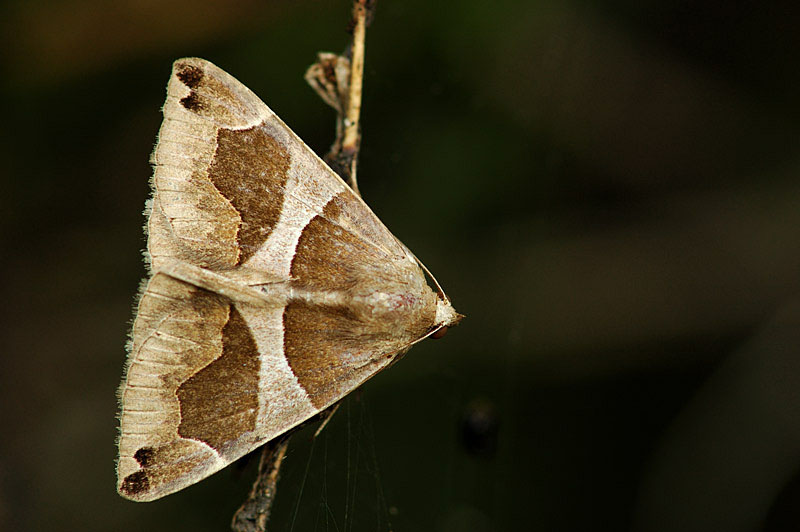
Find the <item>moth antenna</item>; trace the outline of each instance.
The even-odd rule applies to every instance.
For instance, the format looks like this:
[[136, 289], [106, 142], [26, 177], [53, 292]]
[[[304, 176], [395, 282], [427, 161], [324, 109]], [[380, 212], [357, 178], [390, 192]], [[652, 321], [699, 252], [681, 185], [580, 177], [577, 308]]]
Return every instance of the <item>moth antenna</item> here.
[[[428, 276], [435, 284], [439, 295], [444, 302], [450, 303], [449, 299], [446, 295], [443, 289], [436, 278], [424, 264], [418, 258], [415, 254], [406, 248], [407, 252], [411, 254], [411, 255], [417, 263], [424, 271]], [[428, 334], [422, 338], [420, 340], [427, 338]], [[412, 345], [417, 342], [413, 342]]]

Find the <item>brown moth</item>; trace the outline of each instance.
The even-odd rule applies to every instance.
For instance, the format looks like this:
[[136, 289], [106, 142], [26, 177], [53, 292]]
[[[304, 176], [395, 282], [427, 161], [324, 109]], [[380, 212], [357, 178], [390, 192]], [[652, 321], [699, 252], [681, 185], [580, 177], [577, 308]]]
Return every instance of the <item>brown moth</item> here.
[[121, 414], [117, 470], [119, 494], [134, 501], [151, 501], [189, 486], [332, 405], [422, 339], [441, 332], [461, 319], [439, 287], [435, 293], [427, 284], [422, 264], [382, 223], [364, 202], [249, 89], [214, 65], [202, 59], [187, 58], [174, 62], [163, 110], [164, 118], [153, 157], [152, 198], [147, 205], [147, 261], [150, 275], [144, 284], [131, 334], [127, 367], [120, 389]]

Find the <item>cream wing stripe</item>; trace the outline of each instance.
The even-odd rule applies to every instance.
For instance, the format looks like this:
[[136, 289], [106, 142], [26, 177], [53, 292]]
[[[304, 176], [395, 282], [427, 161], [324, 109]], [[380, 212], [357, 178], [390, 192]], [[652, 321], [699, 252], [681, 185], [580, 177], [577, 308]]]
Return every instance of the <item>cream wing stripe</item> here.
[[311, 402], [305, 391], [299, 384], [284, 355], [283, 344], [283, 307], [266, 309], [258, 306], [244, 305], [236, 305], [248, 325], [252, 336], [255, 340], [260, 354], [259, 399], [259, 413], [256, 429], [262, 443], [284, 432], [318, 412]]

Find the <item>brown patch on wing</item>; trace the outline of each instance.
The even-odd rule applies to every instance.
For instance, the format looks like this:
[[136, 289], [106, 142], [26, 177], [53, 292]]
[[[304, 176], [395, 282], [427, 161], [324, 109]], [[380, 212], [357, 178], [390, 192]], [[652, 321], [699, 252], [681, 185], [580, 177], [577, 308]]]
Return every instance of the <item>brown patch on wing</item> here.
[[[350, 227], [341, 201], [337, 195], [324, 208], [322, 214], [314, 217], [303, 230], [299, 239], [291, 266], [291, 275], [301, 285], [309, 288], [331, 290], [350, 290], [366, 281], [377, 283], [391, 276], [392, 267], [383, 251]], [[361, 202], [352, 201], [353, 207], [359, 206]], [[353, 195], [349, 191], [342, 194]]]
[[262, 124], [245, 130], [220, 129], [217, 138], [217, 147], [213, 162], [209, 170], [209, 178], [214, 185], [239, 213], [241, 222], [237, 236], [240, 253], [237, 264], [243, 263], [253, 255], [268, 237], [277, 223], [280, 216], [291, 159], [287, 151], [267, 131]]
[[374, 363], [381, 361], [381, 343], [388, 341], [389, 333], [386, 329], [370, 327], [347, 307], [334, 307], [316, 306], [300, 301], [292, 301], [286, 307], [283, 314], [284, 338], [284, 353], [293, 372], [315, 407], [322, 408], [352, 390], [354, 386], [379, 369]]
[[255, 428], [258, 408], [258, 384], [260, 364], [257, 346], [244, 319], [235, 307], [231, 306], [229, 318], [222, 332], [223, 351], [220, 356], [191, 377], [178, 388], [177, 393], [180, 404], [181, 421], [177, 431], [181, 437], [201, 440], [222, 453], [226, 445]]

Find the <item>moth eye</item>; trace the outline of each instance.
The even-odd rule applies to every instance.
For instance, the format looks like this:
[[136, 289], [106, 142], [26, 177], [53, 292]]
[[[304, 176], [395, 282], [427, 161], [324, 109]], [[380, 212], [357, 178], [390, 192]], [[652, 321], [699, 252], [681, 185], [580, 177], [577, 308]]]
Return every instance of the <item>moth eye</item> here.
[[443, 326], [431, 335], [431, 338], [435, 339], [439, 339], [445, 336], [448, 330], [448, 326]]

